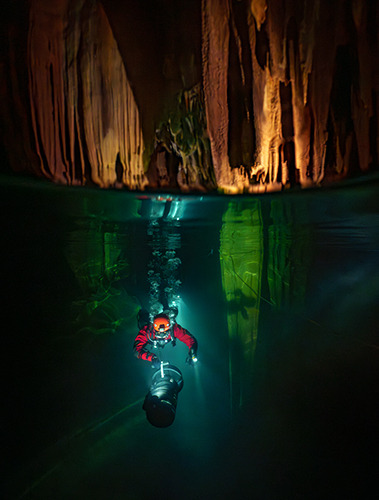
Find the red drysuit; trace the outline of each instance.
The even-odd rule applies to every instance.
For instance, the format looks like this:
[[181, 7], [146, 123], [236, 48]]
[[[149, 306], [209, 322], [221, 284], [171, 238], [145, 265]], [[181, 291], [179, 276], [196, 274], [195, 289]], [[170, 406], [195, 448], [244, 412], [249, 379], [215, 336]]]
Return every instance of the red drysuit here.
[[152, 324], [144, 326], [139, 332], [135, 340], [133, 349], [134, 353], [137, 358], [152, 362], [157, 356], [149, 351], [147, 347], [149, 344], [153, 346], [162, 347], [175, 339], [178, 339], [187, 345], [188, 349], [193, 349], [196, 353], [197, 347], [197, 342], [194, 336], [185, 329], [176, 323], [167, 332], [167, 336], [163, 339], [156, 336], [156, 333]]

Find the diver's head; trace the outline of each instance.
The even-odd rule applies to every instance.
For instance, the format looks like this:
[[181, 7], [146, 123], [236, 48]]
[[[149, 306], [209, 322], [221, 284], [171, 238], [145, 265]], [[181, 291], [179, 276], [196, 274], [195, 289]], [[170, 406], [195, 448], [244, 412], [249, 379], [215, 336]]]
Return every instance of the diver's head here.
[[168, 315], [162, 313], [160, 314], [159, 314], [154, 317], [153, 324], [155, 332], [155, 336], [158, 338], [165, 338], [169, 335], [168, 331], [170, 328], [171, 324]]

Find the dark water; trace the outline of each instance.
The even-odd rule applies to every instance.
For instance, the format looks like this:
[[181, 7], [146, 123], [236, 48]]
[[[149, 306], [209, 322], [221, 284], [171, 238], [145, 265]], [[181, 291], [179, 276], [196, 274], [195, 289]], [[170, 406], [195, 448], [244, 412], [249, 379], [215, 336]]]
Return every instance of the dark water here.
[[[63, 499], [163, 499], [244, 498], [270, 499], [323, 498], [377, 498], [379, 271], [379, 204], [377, 180], [333, 189], [246, 198], [206, 197], [182, 197], [177, 205], [140, 198], [135, 194], [63, 188], [43, 183], [3, 179], [1, 188], [3, 351], [4, 376], [2, 498]], [[187, 351], [183, 345], [165, 347], [164, 356], [182, 370], [184, 381], [173, 425], [162, 430], [149, 425], [141, 407], [152, 375], [151, 368], [131, 355], [137, 328], [137, 314], [141, 307], [149, 309], [152, 289], [148, 269], [160, 269], [167, 251], [181, 262], [171, 269], [176, 282], [170, 292], [180, 295], [178, 322], [191, 331], [199, 341], [199, 364], [193, 368], [184, 363]]]

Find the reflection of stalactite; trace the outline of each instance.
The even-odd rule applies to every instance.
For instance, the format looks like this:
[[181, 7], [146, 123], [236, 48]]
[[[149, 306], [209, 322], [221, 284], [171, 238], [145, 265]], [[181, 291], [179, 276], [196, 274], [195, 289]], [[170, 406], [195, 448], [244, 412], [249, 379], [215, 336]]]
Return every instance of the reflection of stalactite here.
[[220, 239], [220, 252], [222, 283], [227, 305], [227, 318], [230, 342], [230, 371], [231, 403], [233, 409], [238, 407], [243, 403], [244, 395], [244, 380], [249, 378], [248, 374], [251, 372], [258, 332], [258, 323], [260, 311], [262, 268], [263, 260], [263, 231], [260, 202], [245, 204], [241, 203], [230, 203], [228, 209], [224, 215]]
[[142, 163], [143, 143], [138, 111], [129, 82], [106, 16], [100, 4], [94, 1], [62, 2], [58, 5], [44, 0], [32, 0], [30, 8], [30, 18], [28, 44], [29, 86], [33, 130], [42, 173], [55, 181], [70, 184], [84, 184], [91, 181], [102, 187], [108, 187], [125, 185], [131, 188], [144, 188], [145, 182]]
[[136, 305], [121, 284], [123, 279], [128, 276], [129, 267], [123, 251], [127, 241], [125, 236], [119, 234], [117, 226], [106, 227], [103, 223], [91, 221], [90, 218], [76, 221], [79, 227], [70, 233], [67, 247], [64, 252], [82, 293], [73, 304], [74, 324], [78, 333], [92, 333], [96, 334], [113, 333], [127, 320], [135, 316]]
[[290, 306], [299, 306], [304, 299], [310, 262], [312, 257], [310, 253], [310, 233], [306, 207], [299, 211], [300, 200], [296, 205], [296, 209], [287, 201], [271, 201], [270, 218], [273, 222], [268, 227], [267, 277], [272, 307], [279, 309]]
[[[294, 310], [303, 303], [306, 291], [308, 273], [311, 260], [309, 224], [306, 207], [299, 212], [299, 201], [294, 209], [289, 201], [272, 200], [270, 209], [270, 223], [266, 223], [263, 218], [260, 201], [240, 202], [231, 202], [223, 217], [223, 224], [220, 237], [220, 255], [222, 283], [226, 301], [226, 308], [230, 345], [229, 343], [231, 405], [233, 411], [247, 402], [249, 392], [244, 385], [246, 380], [251, 380], [255, 352], [259, 335], [258, 329], [260, 322], [262, 301], [267, 304], [271, 312], [290, 307]], [[267, 277], [268, 297], [262, 290]]]

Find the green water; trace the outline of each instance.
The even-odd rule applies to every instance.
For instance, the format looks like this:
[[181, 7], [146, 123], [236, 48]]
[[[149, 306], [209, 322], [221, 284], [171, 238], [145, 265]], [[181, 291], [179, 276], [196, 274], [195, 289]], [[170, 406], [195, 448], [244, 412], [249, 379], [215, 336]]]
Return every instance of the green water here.
[[[372, 489], [376, 488], [378, 399], [379, 207], [378, 180], [330, 189], [252, 197], [178, 196], [176, 213], [166, 202], [132, 193], [66, 188], [44, 183], [3, 178], [1, 186], [3, 358], [4, 362], [3, 461], [2, 498], [77, 499], [307, 498], [375, 498]], [[148, 365], [132, 356], [132, 345], [138, 330], [136, 316], [141, 307], [149, 309], [150, 290], [148, 271], [154, 261], [154, 243], [161, 253], [173, 249], [181, 264], [174, 271], [180, 296], [178, 322], [199, 339], [199, 364], [194, 368], [185, 364], [186, 348], [182, 345], [164, 348], [164, 356], [182, 370], [185, 385], [179, 395], [175, 422], [170, 428], [158, 429], [149, 424], [141, 407], [153, 373]], [[153, 243], [150, 229], [153, 220], [157, 236]]]

